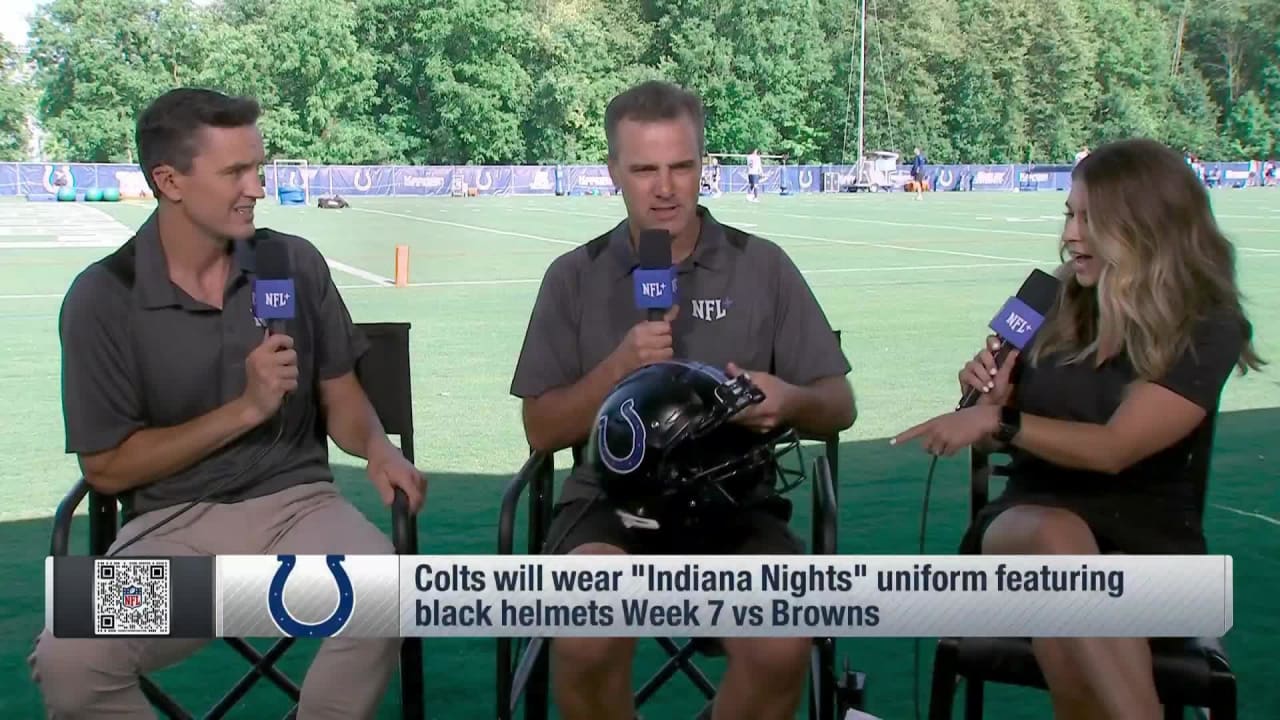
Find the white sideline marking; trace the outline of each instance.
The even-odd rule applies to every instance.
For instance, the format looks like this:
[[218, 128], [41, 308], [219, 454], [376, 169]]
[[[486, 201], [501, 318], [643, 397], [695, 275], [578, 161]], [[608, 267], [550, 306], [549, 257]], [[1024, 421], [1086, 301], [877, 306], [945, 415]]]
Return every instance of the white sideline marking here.
[[[868, 246], [917, 252], [926, 252], [984, 259], [993, 259], [1038, 264], [1042, 261], [976, 253], [911, 247], [861, 241], [850, 241], [810, 236], [793, 235], [766, 231], [763, 236], [796, 239], [803, 239], [840, 244]], [[534, 211], [561, 214], [616, 219], [615, 217], [569, 210], [544, 208], [528, 208]], [[884, 221], [860, 220], [864, 222], [882, 222], [893, 225], [903, 225], [909, 227], [951, 227], [907, 224]], [[1037, 233], [1029, 233], [1017, 231], [1003, 231], [1012, 234], [1050, 237], [1052, 235]], [[750, 223], [738, 223], [730, 221], [736, 227], [753, 228], [758, 225]], [[962, 228], [970, 230], [986, 232], [988, 230], [976, 228]], [[787, 215], [791, 217], [824, 217], [818, 216]], [[932, 269], [926, 266], [920, 269]], [[995, 229], [991, 232], [1001, 232]]]
[[56, 241], [22, 241], [8, 242], [0, 241], [0, 249], [73, 249], [116, 248], [123, 244], [125, 240], [95, 239], [85, 239], [60, 235]]
[[[934, 270], [1007, 267], [1025, 267], [1025, 262], [1013, 262], [972, 263], [904, 266], [879, 266], [848, 268], [820, 268], [800, 271], [806, 275], [885, 272], [904, 271], [908, 272]], [[515, 278], [511, 279], [434, 281], [409, 283], [408, 287], [422, 288], [443, 287], [493, 286], [536, 284], [541, 283], [541, 278]], [[42, 299], [61, 299], [65, 294], [45, 293], [43, 294], [18, 294], [0, 295], [0, 301]], [[394, 287], [394, 283], [380, 277], [380, 281], [363, 284], [337, 285], [339, 290], [377, 289]]]
[[900, 227], [933, 229], [994, 234], [1005, 234], [1034, 237], [1060, 238], [1060, 233], [1042, 233], [995, 228], [985, 228], [931, 224], [911, 223], [855, 217], [842, 217], [798, 214], [778, 213], [779, 216], [806, 219], [833, 220], [843, 222], [852, 222]]
[[[445, 281], [428, 281], [408, 283], [407, 287], [416, 288], [445, 287], [488, 286], [497, 286], [531, 284], [541, 284], [541, 278], [525, 278], [519, 279], [469, 280]], [[384, 285], [352, 285], [343, 287], [339, 286], [341, 290], [352, 289], [374, 289], [388, 287]]]
[[377, 214], [413, 220], [421, 222], [450, 226], [508, 236], [537, 240], [550, 243], [577, 246], [583, 243], [522, 233], [470, 225], [406, 214], [366, 208], [350, 208], [354, 211]]
[[842, 245], [872, 247], [912, 252], [917, 252], [938, 254], [1034, 264], [1039, 264], [1050, 261], [968, 252], [914, 247], [864, 241], [841, 240], [814, 236], [777, 233], [771, 235], [778, 237], [819, 241]]
[[1280, 526], [1280, 520], [1263, 514], [1243, 510], [1219, 504], [1213, 504], [1213, 507], [1240, 515], [1259, 519], [1274, 525]]
[[512, 208], [512, 212], [520, 212], [527, 211], [557, 214], [574, 216], [599, 218], [611, 220], [615, 224], [620, 223], [625, 217], [625, 213], [609, 215], [598, 213], [594, 213], [562, 209], [529, 206], [520, 208]]
[[326, 261], [330, 267], [356, 277], [367, 280], [378, 285], [385, 286], [394, 285], [394, 280], [326, 257]]
[[[801, 271], [804, 275], [904, 271], [912, 271], [1002, 267], [1026, 267], [1024, 262], [1000, 262], [998, 263], [976, 263], [904, 266], [882, 266], [851, 268], [821, 268]], [[497, 286], [506, 285], [537, 284], [541, 282], [541, 278], [526, 278], [520, 279], [470, 280], [446, 281], [429, 281], [408, 283], [408, 287], [416, 287]], [[375, 284], [338, 286], [340, 290], [357, 289], [376, 289], [386, 287], [382, 284]], [[0, 301], [9, 297], [0, 295]]]
[[11, 242], [0, 241], [0, 249], [26, 250], [31, 249], [97, 248], [116, 248], [135, 233], [104, 211], [89, 204], [74, 203], [44, 206], [40, 204], [12, 205], [0, 209], [0, 235], [6, 238], [28, 236], [53, 236], [54, 240], [15, 240]]
[[911, 271], [934, 270], [980, 268], [1003, 267], [1025, 267], [1026, 263], [1021, 261], [1015, 262], [979, 263], [972, 263], [937, 265], [895, 266], [802, 270], [802, 274], [854, 273], [863, 272], [902, 271]]
[[1236, 507], [1232, 507], [1229, 505], [1220, 505], [1216, 502], [1211, 504], [1219, 510], [1225, 510], [1229, 512], [1235, 512], [1236, 515], [1243, 515], [1247, 518], [1255, 518], [1264, 522], [1262, 523], [1270, 523], [1273, 525], [1280, 525], [1280, 521], [1269, 515], [1264, 515], [1259, 512], [1250, 512], [1247, 510], [1241, 510]]

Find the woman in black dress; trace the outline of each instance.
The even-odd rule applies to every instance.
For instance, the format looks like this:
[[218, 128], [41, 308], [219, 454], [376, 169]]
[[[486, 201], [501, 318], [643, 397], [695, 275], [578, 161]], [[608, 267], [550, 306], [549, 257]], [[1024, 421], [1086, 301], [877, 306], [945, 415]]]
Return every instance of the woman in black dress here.
[[[1101, 147], [1075, 166], [1063, 233], [1060, 295], [1024, 358], [1014, 353], [997, 369], [991, 352], [992, 342], [960, 371], [961, 388], [978, 387], [984, 394], [978, 406], [936, 417], [897, 436], [895, 444], [918, 438], [929, 452], [946, 456], [971, 445], [1009, 451], [1011, 475], [1005, 492], [981, 511], [962, 541], [962, 551], [992, 554], [1197, 554], [1206, 552], [1194, 483], [1186, 471], [1191, 449], [1210, 440], [1222, 390], [1232, 370], [1260, 369], [1235, 278], [1233, 247], [1216, 226], [1204, 187], [1175, 151], [1149, 140], [1126, 140]], [[1033, 640], [1034, 652], [1048, 683], [1057, 718], [1160, 718], [1148, 642], [1127, 638], [1054, 638]]]

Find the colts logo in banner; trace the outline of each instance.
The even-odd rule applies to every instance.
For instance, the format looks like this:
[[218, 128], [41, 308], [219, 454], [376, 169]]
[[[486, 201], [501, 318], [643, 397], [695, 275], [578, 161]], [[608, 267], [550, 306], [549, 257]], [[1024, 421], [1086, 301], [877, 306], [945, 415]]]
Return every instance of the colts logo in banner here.
[[217, 627], [219, 635], [247, 637], [394, 637], [399, 633], [399, 568], [396, 556], [294, 555], [271, 556], [218, 556], [217, 583], [218, 608]]

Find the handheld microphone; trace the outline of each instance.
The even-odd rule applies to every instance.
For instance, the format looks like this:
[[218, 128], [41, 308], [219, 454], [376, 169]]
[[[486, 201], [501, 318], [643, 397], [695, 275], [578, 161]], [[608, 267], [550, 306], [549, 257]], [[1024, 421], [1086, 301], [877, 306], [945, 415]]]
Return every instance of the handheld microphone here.
[[[271, 334], [286, 334], [288, 322], [296, 317], [296, 298], [287, 246], [280, 239], [258, 234], [255, 248], [255, 275], [252, 290], [252, 313], [257, 324], [268, 329]], [[200, 495], [109, 552], [107, 557], [116, 556], [123, 550], [189, 511], [198, 504], [217, 497], [223, 490], [242, 478], [276, 448], [282, 438], [286, 423], [284, 413], [279, 411], [275, 415], [275, 433], [273, 439], [243, 466], [208, 485]], [[289, 394], [285, 394], [284, 402], [288, 402]]]
[[647, 318], [651, 321], [660, 321], [674, 303], [675, 281], [672, 269], [671, 234], [665, 230], [646, 230], [641, 232], [638, 242], [639, 267], [633, 272], [633, 278], [636, 308], [647, 310]]
[[294, 281], [291, 276], [290, 260], [287, 247], [283, 241], [273, 237], [264, 237], [257, 242], [255, 263], [257, 276], [253, 284], [253, 314], [259, 325], [266, 327], [271, 334], [287, 334], [288, 322], [296, 317], [296, 295]]
[[[1059, 281], [1051, 275], [1036, 268], [1026, 279], [1014, 297], [1010, 297], [991, 321], [989, 327], [1002, 341], [994, 355], [997, 367], [1001, 366], [1008, 354], [1014, 349], [1022, 350], [1026, 348], [1042, 325], [1058, 294]], [[976, 404], [981, 395], [978, 389], [969, 387], [963, 395], [956, 410], [965, 409]]]

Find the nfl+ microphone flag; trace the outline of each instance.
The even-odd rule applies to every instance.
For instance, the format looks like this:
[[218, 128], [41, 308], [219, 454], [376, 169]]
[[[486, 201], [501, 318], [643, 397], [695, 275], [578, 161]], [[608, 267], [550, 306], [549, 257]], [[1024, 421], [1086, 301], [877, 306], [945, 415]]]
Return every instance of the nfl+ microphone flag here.
[[296, 299], [294, 281], [290, 278], [283, 279], [255, 279], [253, 290], [253, 312], [255, 317], [262, 321], [281, 320], [289, 320], [294, 318], [296, 313]]

